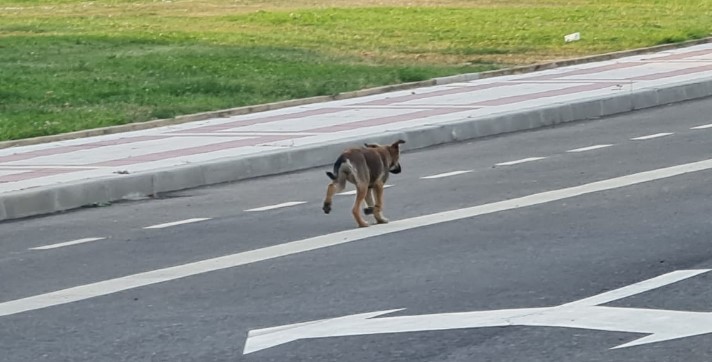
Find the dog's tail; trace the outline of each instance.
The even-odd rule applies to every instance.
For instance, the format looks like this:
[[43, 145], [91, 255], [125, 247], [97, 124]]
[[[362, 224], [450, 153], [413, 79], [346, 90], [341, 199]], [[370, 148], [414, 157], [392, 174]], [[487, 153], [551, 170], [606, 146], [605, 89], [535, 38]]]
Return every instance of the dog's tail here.
[[333, 166], [333, 173], [329, 171], [326, 172], [327, 176], [332, 180], [336, 180], [340, 170], [342, 163], [346, 162], [346, 157], [342, 154], [336, 161]]

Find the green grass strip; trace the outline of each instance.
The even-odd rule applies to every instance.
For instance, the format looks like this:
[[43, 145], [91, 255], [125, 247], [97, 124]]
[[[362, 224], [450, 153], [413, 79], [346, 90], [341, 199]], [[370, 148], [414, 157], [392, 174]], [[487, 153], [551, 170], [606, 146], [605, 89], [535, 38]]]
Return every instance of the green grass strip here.
[[[373, 6], [367, 1], [344, 2], [342, 7], [327, 7], [301, 0], [282, 2], [207, 0], [81, 2], [68, 0], [30, 1], [0, 1], [0, 140], [11, 140], [176, 116], [180, 115], [297, 98], [335, 94], [346, 91], [437, 77], [701, 38], [712, 32], [712, 1], [644, 1], [640, 0], [564, 1], [441, 1], [438, 6], [404, 6], [405, 2], [383, 0], [384, 6]], [[565, 44], [562, 36], [577, 31], [582, 33], [582, 41]]]

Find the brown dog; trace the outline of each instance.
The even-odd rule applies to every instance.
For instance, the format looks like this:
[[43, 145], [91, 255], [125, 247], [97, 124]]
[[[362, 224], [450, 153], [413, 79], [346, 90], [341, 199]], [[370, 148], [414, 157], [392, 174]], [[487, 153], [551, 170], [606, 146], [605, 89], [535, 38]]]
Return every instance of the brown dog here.
[[368, 223], [360, 216], [360, 205], [365, 201], [368, 207], [363, 211], [367, 214], [373, 213], [378, 224], [389, 222], [382, 214], [383, 204], [383, 189], [390, 173], [401, 173], [401, 167], [399, 161], [400, 151], [398, 146], [406, 141], [399, 140], [390, 145], [366, 144], [364, 148], [351, 148], [346, 150], [339, 156], [334, 165], [334, 172], [326, 172], [332, 181], [328, 186], [323, 206], [323, 211], [328, 214], [331, 210], [332, 199], [334, 194], [344, 190], [347, 181], [355, 185], [357, 194], [352, 213], [359, 227], [367, 227]]

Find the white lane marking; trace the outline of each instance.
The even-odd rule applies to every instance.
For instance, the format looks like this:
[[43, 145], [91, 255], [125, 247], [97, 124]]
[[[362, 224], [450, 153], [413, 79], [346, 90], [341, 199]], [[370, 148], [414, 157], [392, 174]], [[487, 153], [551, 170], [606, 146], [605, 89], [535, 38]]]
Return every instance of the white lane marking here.
[[694, 127], [689, 128], [691, 129], [703, 129], [712, 128], [712, 124], [705, 124], [707, 125], [702, 125]]
[[562, 307], [583, 306], [595, 306], [609, 303], [618, 300], [659, 288], [663, 286], [675, 283], [698, 275], [710, 271], [710, 269], [698, 269], [696, 270], [679, 270], [662, 275], [643, 281], [623, 287], [605, 292], [597, 295], [561, 305]]
[[410, 218], [366, 228], [357, 228], [248, 251], [116, 278], [10, 301], [0, 303], [0, 317], [101, 296], [140, 287], [239, 266], [343, 244], [378, 236], [488, 214], [551, 202], [574, 197], [638, 184], [690, 173], [712, 169], [712, 159], [706, 160], [642, 172], [567, 188], [549, 191], [497, 202]]
[[[343, 196], [354, 195], [356, 194], [356, 190], [350, 190], [352, 191], [348, 191], [336, 194], [337, 195]], [[383, 186], [385, 187], [383, 188], [388, 188], [393, 186], [394, 185], [387, 184]]]
[[248, 354], [294, 341], [306, 339], [423, 331], [438, 331], [454, 329], [519, 326], [571, 328], [636, 333], [649, 335], [612, 348], [623, 348], [712, 333], [712, 313], [669, 310], [599, 306], [600, 304], [651, 290], [708, 272], [710, 268], [698, 270], [680, 270], [616, 290], [567, 304], [549, 307], [509, 309], [385, 317], [374, 318], [404, 309], [399, 309], [371, 312], [266, 328], [250, 330], [242, 354]]
[[178, 221], [161, 224], [145, 227], [143, 228], [146, 229], [160, 229], [174, 226], [203, 221], [212, 219], [210, 218], [192, 218], [190, 219], [189, 219]]
[[306, 203], [306, 201], [295, 201], [293, 202], [287, 202], [279, 204], [267, 206], [256, 208], [245, 210], [244, 211], [248, 212], [265, 211], [280, 208], [292, 206]]
[[67, 246], [90, 242], [106, 239], [105, 237], [96, 237], [92, 238], [86, 238], [70, 241], [55, 244], [37, 247], [31, 248], [28, 249], [30, 250], [45, 250], [57, 248]]
[[545, 157], [529, 157], [531, 158], [527, 158], [513, 161], [504, 162], [496, 164], [496, 166], [507, 166], [534, 161], [535, 161], [547, 158]]
[[583, 152], [604, 148], [610, 147], [613, 145], [609, 144], [599, 144], [601, 145], [596, 145], [580, 148], [570, 150], [566, 151], [572, 153]]
[[631, 138], [631, 140], [646, 140], [663, 137], [666, 136], [672, 135], [675, 133], [656, 133], [658, 134], [653, 134], [645, 136], [635, 137], [636, 138]]
[[421, 179], [434, 179], [447, 177], [454, 176], [467, 173], [473, 172], [473, 170], [458, 170], [460, 171], [455, 171], [444, 173], [427, 176], [421, 177]]

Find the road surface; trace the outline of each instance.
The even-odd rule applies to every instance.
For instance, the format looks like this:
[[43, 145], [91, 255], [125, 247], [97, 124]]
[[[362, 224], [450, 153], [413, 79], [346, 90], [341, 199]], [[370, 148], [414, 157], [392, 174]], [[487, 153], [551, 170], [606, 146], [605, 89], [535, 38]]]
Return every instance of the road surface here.
[[320, 207], [328, 180], [324, 168], [163, 195], [162, 199], [128, 202], [0, 224], [0, 343], [3, 361], [669, 361], [709, 361], [712, 356], [712, 316], [711, 179], [712, 173], [712, 100], [706, 99], [571, 125], [511, 134], [402, 154], [403, 173], [392, 176], [385, 194], [385, 214], [393, 222], [357, 230], [349, 211], [354, 196], [336, 197], [332, 213], [324, 216]]

